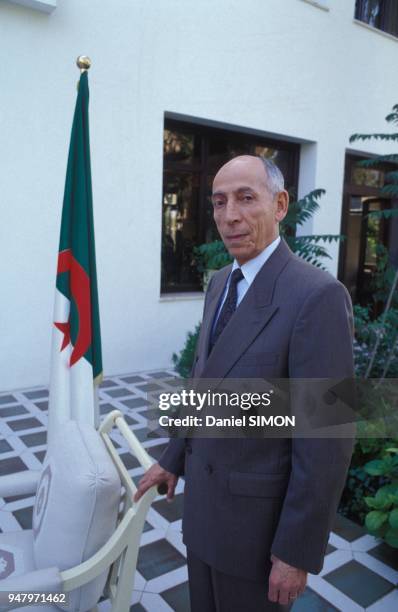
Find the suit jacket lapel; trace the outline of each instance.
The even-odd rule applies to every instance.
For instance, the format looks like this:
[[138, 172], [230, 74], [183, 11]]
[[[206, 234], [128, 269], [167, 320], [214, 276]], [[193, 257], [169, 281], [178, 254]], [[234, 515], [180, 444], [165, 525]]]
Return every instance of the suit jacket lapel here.
[[207, 351], [211, 327], [219, 300], [231, 267], [226, 268], [217, 280], [217, 285], [214, 289], [214, 297], [207, 307], [203, 322], [205, 332], [204, 337], [204, 345], [201, 349], [202, 362], [196, 374], [203, 378], [221, 378], [225, 376], [278, 310], [278, 306], [272, 303], [274, 288], [277, 278], [293, 255], [283, 238], [280, 244], [261, 269], [215, 345], [206, 362]]

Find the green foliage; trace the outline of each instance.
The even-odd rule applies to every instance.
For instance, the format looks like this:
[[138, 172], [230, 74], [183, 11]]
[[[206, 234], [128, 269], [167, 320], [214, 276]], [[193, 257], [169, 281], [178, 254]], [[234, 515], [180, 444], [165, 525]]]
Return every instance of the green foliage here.
[[319, 242], [328, 243], [337, 242], [345, 238], [341, 235], [333, 235], [329, 234], [317, 235], [307, 235], [295, 236], [297, 227], [301, 226], [309, 220], [320, 208], [318, 201], [325, 192], [322, 188], [312, 191], [304, 197], [296, 202], [292, 202], [289, 206], [288, 212], [280, 227], [281, 232], [292, 251], [310, 263], [320, 268], [325, 268], [321, 259], [330, 258], [326, 248]]
[[398, 308], [390, 308], [387, 313], [383, 313], [372, 321], [369, 308], [356, 305], [354, 307], [354, 323], [355, 329], [354, 352], [356, 376], [362, 378], [366, 374], [371, 356], [377, 341], [378, 345], [376, 355], [370, 372], [368, 378], [394, 378], [398, 377], [398, 348], [397, 344], [398, 336]]
[[394, 441], [383, 438], [382, 426], [372, 425], [373, 430], [367, 426], [367, 435], [370, 437], [360, 437], [365, 435], [360, 423], [358, 423], [358, 437], [356, 441], [349, 471], [339, 507], [339, 512], [354, 521], [360, 524], [364, 524], [369, 508], [365, 500], [366, 497], [374, 496], [379, 488], [388, 482], [384, 476], [378, 475], [372, 475], [365, 470], [365, 464], [370, 461], [379, 458], [383, 453], [385, 448], [390, 445]]
[[[398, 197], [398, 154], [386, 154], [374, 157], [374, 158], [361, 161], [359, 165], [365, 168], [379, 168], [381, 164], [387, 164], [392, 167], [390, 171], [386, 172], [384, 178], [385, 182], [380, 192], [382, 197]], [[398, 142], [398, 133], [392, 133], [354, 134], [350, 137], [350, 142], [373, 140], [379, 141]], [[369, 217], [381, 218], [379, 217], [389, 218], [398, 216], [398, 209], [391, 209], [382, 211], [373, 211], [369, 213]], [[386, 118], [386, 122], [398, 125], [398, 105], [394, 105], [391, 113]]]
[[367, 495], [374, 494], [377, 489], [377, 480], [369, 476], [361, 466], [350, 467], [339, 507], [339, 512], [348, 518], [363, 525], [367, 510], [366, 502], [364, 500]]
[[[389, 263], [388, 250], [382, 245], [377, 245], [377, 268], [372, 280], [372, 295], [374, 303], [366, 306], [354, 305], [354, 321], [355, 333], [354, 346], [355, 368], [357, 377], [364, 378], [375, 378], [382, 379], [398, 377], [398, 297], [396, 271]], [[381, 304], [385, 305], [384, 311], [375, 318], [373, 314], [374, 308]], [[381, 408], [385, 411], [385, 405]]]
[[194, 248], [194, 254], [198, 270], [201, 274], [207, 270], [218, 270], [232, 262], [232, 257], [230, 256], [221, 240], [217, 240], [209, 243], [206, 243]]
[[175, 352], [172, 356], [172, 360], [174, 364], [175, 368], [179, 375], [187, 379], [190, 375], [193, 363], [195, 350], [200, 330], [201, 325], [202, 324], [198, 323], [193, 332], [188, 332], [186, 341], [184, 346], [178, 356]]
[[[370, 533], [383, 538], [390, 546], [397, 547], [397, 535], [396, 528], [398, 500], [398, 438], [389, 438], [383, 437], [383, 426], [379, 424], [365, 424], [362, 428], [359, 422], [358, 427], [358, 438], [356, 442], [346, 483], [339, 509], [342, 514], [355, 521], [365, 525]], [[367, 431], [368, 438], [363, 437], [365, 427]]]
[[[365, 496], [364, 500], [370, 510], [366, 515], [365, 524], [370, 533], [384, 539], [392, 548], [398, 548], [398, 446], [390, 446], [395, 441], [386, 441], [384, 447], [381, 451], [379, 457], [367, 462], [364, 467], [365, 472], [372, 476], [382, 477], [388, 482], [377, 489], [376, 493], [372, 496]], [[396, 439], [394, 444], [398, 444], [398, 439]]]
[[[357, 377], [375, 379], [377, 383], [366, 399], [366, 407], [371, 410], [373, 417], [378, 411], [384, 418], [358, 423], [358, 435], [341, 504], [341, 511], [347, 516], [365, 524], [370, 533], [383, 538], [391, 547], [398, 548], [398, 438], [386, 438], [386, 424], [394, 421], [396, 407], [389, 402], [387, 379], [398, 377], [398, 303], [396, 270], [389, 264], [388, 253], [384, 246], [379, 244], [376, 248], [378, 265], [373, 280], [373, 304], [363, 307], [356, 305], [354, 309], [355, 327], [354, 356]], [[391, 170], [384, 173], [384, 185], [381, 190], [381, 195], [387, 197], [398, 197], [398, 154], [389, 154], [362, 161], [359, 165], [365, 168], [380, 168], [380, 164], [389, 164]], [[351, 141], [373, 139], [387, 141], [398, 141], [398, 133], [388, 134], [352, 135]], [[397, 210], [371, 211], [368, 217], [388, 219], [398, 214]], [[398, 104], [386, 120], [398, 125]], [[376, 317], [373, 316], [374, 307], [384, 304], [384, 311]], [[377, 385], [383, 380], [383, 394]], [[371, 388], [366, 384], [366, 390]]]
[[[388, 251], [384, 245], [378, 244], [376, 248], [377, 262], [377, 267], [372, 281], [373, 299], [375, 303], [380, 302], [384, 304], [387, 302], [391, 289], [393, 285], [396, 272], [394, 268], [389, 262], [389, 255]], [[398, 308], [398, 292], [394, 290], [392, 297], [391, 306], [393, 307]]]
[[306, 222], [309, 221], [319, 208], [318, 200], [326, 193], [324, 189], [317, 189], [312, 191], [301, 199], [295, 202], [291, 202], [289, 205], [287, 214], [282, 223], [284, 228], [288, 228], [293, 231], [295, 231], [298, 225], [302, 225]]

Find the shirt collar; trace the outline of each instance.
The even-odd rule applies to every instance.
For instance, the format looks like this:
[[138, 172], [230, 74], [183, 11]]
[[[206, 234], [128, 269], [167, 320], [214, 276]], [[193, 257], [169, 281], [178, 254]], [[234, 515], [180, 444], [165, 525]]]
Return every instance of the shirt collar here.
[[248, 284], [250, 286], [254, 279], [257, 274], [268, 259], [277, 247], [282, 239], [278, 236], [275, 240], [268, 245], [259, 255], [240, 266], [235, 258], [232, 268], [232, 272], [236, 269], [240, 267], [244, 277]]

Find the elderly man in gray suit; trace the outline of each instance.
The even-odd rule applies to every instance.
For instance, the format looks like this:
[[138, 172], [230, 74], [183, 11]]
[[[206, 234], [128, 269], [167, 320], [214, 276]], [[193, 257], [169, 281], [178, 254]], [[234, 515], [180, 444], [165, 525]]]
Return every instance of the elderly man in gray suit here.
[[[353, 448], [353, 438], [306, 438], [246, 439], [171, 439], [160, 460], [141, 479], [136, 499], [154, 484], [167, 483], [167, 499], [172, 500], [178, 477], [185, 473], [183, 536], [186, 545], [192, 612], [254, 612], [289, 609], [305, 587], [308, 573], [321, 572], [328, 539], [344, 484]], [[315, 267], [293, 254], [279, 234], [279, 225], [288, 211], [288, 197], [280, 170], [270, 161], [255, 156], [238, 156], [224, 165], [214, 178], [212, 199], [215, 220], [220, 236], [235, 262], [213, 275], [206, 294], [203, 320], [192, 375], [197, 378], [249, 378], [340, 379], [353, 377], [352, 325], [352, 305], [345, 287], [330, 274]]]

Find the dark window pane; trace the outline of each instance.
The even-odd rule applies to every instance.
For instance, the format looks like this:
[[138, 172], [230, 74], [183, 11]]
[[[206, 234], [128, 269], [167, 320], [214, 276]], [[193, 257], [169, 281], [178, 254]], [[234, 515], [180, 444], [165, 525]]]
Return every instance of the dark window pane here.
[[360, 186], [365, 185], [369, 187], [382, 188], [384, 181], [384, 172], [380, 170], [353, 166], [352, 168], [351, 179], [352, 183]]
[[349, 212], [352, 213], [362, 213], [363, 205], [362, 198], [358, 196], [351, 196], [350, 199], [349, 208]]
[[388, 7], [388, 13], [387, 18], [386, 31], [396, 36], [398, 35], [398, 5], [397, 0], [389, 0]]
[[166, 291], [195, 290], [200, 288], [200, 283], [196, 269], [193, 263], [193, 248], [198, 242], [198, 231], [199, 227], [198, 220], [199, 211], [198, 198], [199, 178], [198, 174], [184, 173], [174, 174], [166, 173], [164, 179], [163, 214], [162, 257], [162, 288]]
[[205, 207], [204, 205], [205, 213], [205, 234], [203, 242], [208, 243], [216, 240], [220, 240], [217, 228], [213, 218], [213, 206], [211, 198], [212, 192], [212, 186], [215, 174], [207, 174], [206, 181], [206, 190]]
[[394, 35], [398, 35], [398, 5], [397, 0], [356, 0], [355, 13], [356, 18], [374, 27], [390, 33]]
[[180, 131], [165, 129], [164, 132], [164, 157], [165, 161], [177, 162], [191, 164], [195, 161], [197, 161], [199, 156], [199, 146], [198, 138], [192, 133], [185, 133]]
[[358, 19], [367, 23], [370, 25], [378, 28], [381, 27], [381, 17], [382, 11], [384, 7], [384, 0], [356, 0], [356, 6], [355, 17]]
[[276, 163], [276, 158], [278, 154], [278, 152], [275, 148], [267, 146], [261, 145], [257, 145], [255, 148], [254, 154], [262, 157], [267, 158]]
[[285, 179], [285, 187], [290, 189], [293, 185], [291, 183], [289, 174], [290, 174], [289, 170], [291, 165], [291, 161], [292, 155], [290, 151], [282, 150], [271, 147], [264, 146], [256, 146], [254, 154], [269, 159], [276, 164], [281, 171]]
[[228, 148], [227, 146], [228, 156], [229, 159], [240, 155], [251, 154], [253, 146], [250, 142], [246, 142], [243, 140], [232, 141], [228, 142]]
[[346, 237], [345, 272], [343, 280], [353, 299], [356, 299], [357, 285], [361, 247], [362, 214], [349, 214], [347, 219], [346, 232]]
[[241, 138], [237, 138], [235, 135], [221, 132], [209, 139], [208, 146], [208, 165], [210, 170], [215, 174], [218, 169], [231, 158], [240, 155], [250, 154], [252, 152], [250, 141], [245, 141]]

